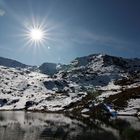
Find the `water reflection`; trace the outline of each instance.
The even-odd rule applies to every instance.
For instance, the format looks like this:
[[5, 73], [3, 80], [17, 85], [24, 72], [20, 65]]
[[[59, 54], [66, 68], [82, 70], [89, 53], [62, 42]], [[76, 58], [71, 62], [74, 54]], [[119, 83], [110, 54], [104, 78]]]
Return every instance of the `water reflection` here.
[[18, 112], [5, 112], [1, 111], [0, 114], [0, 140], [75, 140], [73, 139], [80, 140], [88, 140], [92, 139], [97, 140], [103, 140], [107, 138], [109, 140], [137, 140], [140, 136], [140, 122], [137, 118], [131, 117], [121, 117], [114, 120], [110, 119], [106, 120], [103, 120], [88, 118], [78, 120], [67, 117], [62, 114], [56, 114], [40, 113]]

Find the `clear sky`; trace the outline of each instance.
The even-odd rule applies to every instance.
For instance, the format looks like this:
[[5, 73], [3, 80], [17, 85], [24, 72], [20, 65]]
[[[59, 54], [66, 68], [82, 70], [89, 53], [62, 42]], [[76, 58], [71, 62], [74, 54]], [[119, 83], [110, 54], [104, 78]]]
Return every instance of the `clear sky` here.
[[[140, 57], [140, 0], [0, 0], [0, 56], [15, 59], [26, 64], [38, 65], [44, 62], [55, 62], [68, 63], [76, 57], [83, 56], [90, 54], [99, 53], [106, 53], [112, 55], [132, 58], [133, 57]], [[26, 37], [25, 36], [28, 28], [30, 28], [32, 24], [36, 24], [41, 25], [46, 32], [46, 38], [43, 44], [36, 45], [34, 44], [31, 45], [27, 42], [31, 39]]]

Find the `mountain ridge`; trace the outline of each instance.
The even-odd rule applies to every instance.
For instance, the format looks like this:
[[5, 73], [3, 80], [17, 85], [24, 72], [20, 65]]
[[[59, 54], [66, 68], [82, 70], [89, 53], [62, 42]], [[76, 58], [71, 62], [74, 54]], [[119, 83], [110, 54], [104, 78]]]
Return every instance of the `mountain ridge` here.
[[[10, 65], [10, 61], [12, 63], [18, 63], [19, 67], [23, 67], [21, 68], [29, 66], [31, 66], [29, 67], [36, 66], [38, 65], [30, 65], [26, 64], [14, 59], [10, 58], [8, 58], [0, 56], [0, 65], [6, 66], [9, 67], [14, 67], [15, 66], [11, 64], [11, 66]], [[140, 58], [137, 57], [133, 58], [128, 58], [116, 56], [105, 54], [99, 53], [95, 53], [97, 54], [91, 54], [84, 56], [78, 57], [77, 56], [74, 60], [70, 61], [70, 63], [75, 60], [79, 59], [83, 59], [89, 57], [96, 56], [109, 57], [121, 59], [130, 60], [138, 60], [139, 62]], [[65, 64], [50, 62], [46, 62], [48, 61], [44, 62], [43, 63], [39, 65], [39, 67], [44, 64], [46, 63], [47, 65], [47, 63], [50, 64], [54, 64], [59, 65], [59, 64], [63, 66], [64, 65], [69, 65], [69, 63]], [[9, 63], [8, 65], [9, 65], [9, 66], [8, 66], [2, 62], [3, 61], [5, 61]]]
[[[140, 107], [139, 105], [140, 73], [140, 59], [128, 59], [119, 57], [115, 57], [107, 55], [97, 54], [77, 58], [67, 65], [60, 65], [53, 64], [53, 68], [51, 63], [44, 63], [43, 69], [45, 73], [43, 75], [39, 69], [35, 70], [24, 68], [20, 68], [20, 69], [1, 66], [0, 67], [0, 110], [17, 110], [21, 109], [30, 110], [57, 111], [65, 111], [81, 113], [90, 113], [98, 104], [106, 102], [112, 103], [116, 106], [118, 106], [118, 110], [122, 111], [132, 109], [136, 114], [137, 110], [136, 106]], [[46, 66], [50, 66], [50, 70], [51, 74], [47, 72]], [[126, 106], [123, 106], [118, 105], [118, 102], [123, 105], [124, 101]], [[124, 92], [126, 96], [123, 97]], [[122, 96], [124, 100], [122, 102]], [[52, 71], [58, 69], [54, 72]]]
[[18, 68], [16, 67], [23, 68], [29, 67], [29, 65], [24, 64], [16, 60], [3, 57], [0, 57], [0, 65], [8, 67]]

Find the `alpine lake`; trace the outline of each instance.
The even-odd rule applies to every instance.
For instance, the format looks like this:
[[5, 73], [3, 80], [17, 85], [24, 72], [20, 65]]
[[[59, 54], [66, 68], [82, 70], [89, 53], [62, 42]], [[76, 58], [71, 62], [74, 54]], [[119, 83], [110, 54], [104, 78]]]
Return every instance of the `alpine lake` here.
[[85, 115], [83, 115], [80, 117], [76, 117], [72, 115], [67, 116], [67, 115], [62, 114], [50, 113], [32, 112], [18, 111], [0, 111], [0, 140], [107, 140], [136, 140], [140, 139], [140, 120], [136, 117], [121, 116], [113, 118], [108, 118], [104, 117], [99, 119], [91, 118]]

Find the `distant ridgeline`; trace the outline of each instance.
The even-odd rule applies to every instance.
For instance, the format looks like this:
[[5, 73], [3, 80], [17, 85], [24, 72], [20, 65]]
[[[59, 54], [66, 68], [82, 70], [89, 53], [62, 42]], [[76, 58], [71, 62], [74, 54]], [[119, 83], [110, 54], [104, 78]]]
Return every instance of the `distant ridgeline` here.
[[[74, 70], [75, 72], [79, 70], [79, 72], [81, 72], [94, 73], [94, 74], [98, 72], [99, 71], [103, 73], [108, 69], [108, 71], [110, 66], [111, 68], [111, 66], [121, 71], [130, 71], [128, 72], [139, 71], [140, 69], [140, 59], [136, 58], [132, 59], [128, 59], [124, 58], [111, 56], [104, 54], [92, 54], [92, 55], [81, 57], [79, 57], [73, 60], [70, 64], [66, 65], [60, 64], [50, 63], [46, 62], [40, 65], [39, 67], [35, 66], [30, 66], [22, 63], [15, 60], [10, 59], [6, 58], [0, 57], [0, 65], [8, 67], [17, 68], [27, 68], [33, 71], [37, 71], [44, 74], [51, 75], [51, 76], [58, 73], [63, 73], [63, 75], [67, 75], [68, 72], [72, 74], [73, 74]], [[112, 72], [114, 72], [113, 70]]]
[[7, 67], [20, 68], [24, 68], [29, 67], [29, 66], [19, 62], [18, 61], [6, 58], [0, 57], [0, 65]]

